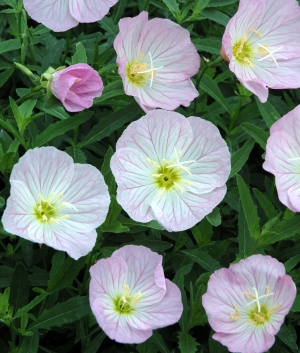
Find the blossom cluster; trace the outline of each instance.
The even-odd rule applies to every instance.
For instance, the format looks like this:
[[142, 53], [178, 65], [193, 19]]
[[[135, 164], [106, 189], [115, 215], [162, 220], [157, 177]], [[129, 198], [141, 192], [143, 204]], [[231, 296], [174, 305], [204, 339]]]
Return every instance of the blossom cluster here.
[[[117, 186], [117, 201], [132, 220], [145, 223], [155, 220], [168, 232], [177, 232], [190, 229], [210, 213], [224, 198], [227, 190], [226, 183], [231, 170], [230, 153], [225, 141], [214, 124], [197, 116], [186, 117], [173, 111], [181, 105], [187, 107], [199, 94], [191, 78], [199, 72], [201, 58], [191, 40], [188, 30], [167, 19], [156, 18], [148, 20], [148, 13], [144, 11], [132, 18], [124, 18], [119, 21], [119, 32], [114, 41], [118, 71], [127, 95], [133, 96], [145, 113], [141, 118], [129, 124], [118, 140], [110, 164]], [[10, 178], [11, 190], [2, 219], [4, 230], [25, 239], [63, 251], [76, 260], [92, 251], [97, 241], [97, 228], [103, 224], [109, 211], [110, 195], [103, 176], [97, 168], [88, 164], [75, 163], [67, 153], [50, 146], [28, 150], [14, 166]], [[165, 277], [162, 256], [143, 246], [125, 245], [107, 258], [102, 258], [90, 267], [90, 305], [100, 327], [110, 338], [122, 343], [141, 343], [148, 339], [154, 330], [177, 323], [183, 312], [181, 293], [177, 285]], [[263, 353], [273, 345], [277, 334], [296, 297], [296, 287], [291, 277], [287, 275], [283, 264], [268, 255], [256, 254], [211, 274], [202, 302], [214, 333], [213, 338], [228, 347], [229, 352]], [[296, 0], [240, 0], [238, 11], [228, 23], [222, 41], [221, 54], [243, 85], [258, 97], [261, 102], [267, 102], [268, 88], [300, 88], [300, 34], [299, 30], [300, 8]], [[294, 212], [300, 212], [300, 142], [297, 135], [300, 130], [300, 105], [271, 125], [263, 168], [274, 174], [280, 201]], [[61, 101], [67, 111], [76, 112], [92, 107], [94, 98], [101, 96], [104, 86], [98, 72], [88, 65], [82, 63], [51, 71], [47, 85], [54, 96]], [[90, 1], [89, 6], [82, 0], [24, 0], [24, 5], [30, 16], [56, 31], [64, 31], [75, 26], [80, 22], [93, 22], [101, 19], [118, 0]], [[278, 20], [278, 13], [283, 11], [284, 15]]]

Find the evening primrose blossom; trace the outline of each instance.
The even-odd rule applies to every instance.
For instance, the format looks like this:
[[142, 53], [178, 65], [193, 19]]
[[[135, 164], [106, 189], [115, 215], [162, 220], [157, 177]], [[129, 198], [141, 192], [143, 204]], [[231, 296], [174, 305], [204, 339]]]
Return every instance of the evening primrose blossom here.
[[70, 257], [76, 259], [87, 254], [95, 245], [97, 234], [95, 229], [104, 222], [108, 211], [110, 200], [107, 186], [101, 173], [92, 165], [74, 163], [72, 159], [68, 154], [53, 147], [42, 147], [27, 151], [14, 167], [10, 179], [11, 187], [10, 196], [7, 201], [7, 206], [1, 219], [5, 230], [28, 240], [42, 244], [43, 243], [58, 250], [66, 251]]
[[229, 67], [245, 87], [258, 96], [259, 100], [263, 103], [267, 101], [268, 93], [268, 87], [276, 89], [289, 88], [296, 88], [300, 87], [300, 34], [299, 30], [300, 12], [300, 8], [297, 0], [240, 0], [238, 11], [227, 24], [222, 41], [222, 45], [221, 54], [225, 60], [230, 62]]
[[122, 78], [125, 92], [129, 95], [133, 96], [144, 111], [159, 108], [174, 110], [180, 105], [188, 106], [193, 99], [198, 96], [198, 92], [189, 78], [198, 72], [200, 65], [200, 58], [195, 47], [191, 41], [189, 31], [167, 19], [154, 18], [148, 21], [148, 13], [144, 11], [137, 16], [132, 18], [124, 18], [119, 21], [119, 25], [120, 31], [114, 42], [114, 47], [117, 53], [118, 72]]
[[110, 338], [122, 343], [141, 343], [147, 340], [152, 334], [152, 330], [174, 324], [180, 319], [183, 310], [180, 289], [169, 280], [165, 278], [162, 266], [162, 256], [143, 246], [127, 245], [114, 252], [110, 258], [100, 260], [90, 268], [91, 277], [89, 295], [91, 308], [101, 328]]
[[292, 305], [296, 295], [296, 287], [292, 279], [285, 271], [284, 265], [274, 258], [262, 255], [253, 255], [232, 265], [227, 269], [223, 268], [214, 272], [209, 279], [207, 292], [202, 296], [202, 302], [212, 329], [216, 332], [212, 337], [227, 347], [230, 352], [251, 353], [265, 353], [274, 343], [275, 337]]
[[137, 121], [130, 124], [117, 142], [116, 151], [111, 160], [111, 168], [118, 184], [117, 199], [119, 203], [132, 219], [141, 222], [148, 222], [155, 219], [168, 231], [178, 231], [190, 228], [211, 212], [216, 205], [222, 200], [226, 192], [225, 184], [230, 171], [230, 155], [226, 144], [220, 135], [219, 130], [211, 123], [198, 117], [192, 117], [186, 118], [178, 113], [161, 110], [156, 110], [149, 112]]

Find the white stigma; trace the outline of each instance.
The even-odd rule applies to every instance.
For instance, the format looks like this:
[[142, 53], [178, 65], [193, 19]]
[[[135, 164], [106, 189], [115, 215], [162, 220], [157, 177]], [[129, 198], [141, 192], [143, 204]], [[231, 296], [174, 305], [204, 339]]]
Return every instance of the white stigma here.
[[266, 50], [269, 54], [268, 54], [262, 58], [257, 60], [257, 61], [261, 61], [269, 57], [271, 57], [276, 65], [278, 68], [279, 66], [273, 54], [278, 51], [282, 49], [283, 47], [278, 48], [273, 50], [272, 52], [268, 47], [258, 43], [256, 44]]
[[151, 73], [150, 86], [151, 89], [152, 87], [152, 85], [154, 76], [154, 72], [164, 67], [165, 66], [163, 66], [156, 68], [153, 67], [153, 62], [152, 57], [150, 52], [148, 52], [150, 59], [150, 69], [142, 71], [137, 72], [137, 74], [148, 73], [152, 72]]
[[274, 294], [275, 293], [270, 293], [259, 296], [258, 297], [258, 292], [256, 288], [254, 287], [252, 287], [255, 293], [255, 299], [252, 301], [246, 304], [249, 305], [250, 305], [256, 302], [258, 307], [258, 312], [262, 311], [261, 310], [261, 308], [259, 300], [263, 298], [268, 297]]
[[166, 168], [178, 167], [184, 170], [189, 174], [192, 175], [192, 174], [187, 167], [183, 166], [183, 164], [185, 164], [189, 163], [189, 164], [197, 162], [196, 160], [187, 161], [181, 162], [179, 160], [179, 153], [177, 152], [175, 147], [174, 147], [176, 162], [177, 163], [167, 166]]

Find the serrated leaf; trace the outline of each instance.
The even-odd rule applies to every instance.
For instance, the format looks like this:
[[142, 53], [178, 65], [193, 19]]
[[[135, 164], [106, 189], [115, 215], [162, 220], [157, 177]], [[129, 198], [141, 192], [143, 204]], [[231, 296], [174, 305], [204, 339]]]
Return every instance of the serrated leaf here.
[[42, 314], [32, 323], [28, 326], [27, 330], [44, 329], [49, 329], [54, 326], [60, 327], [67, 323], [71, 323], [78, 320], [83, 317], [91, 313], [88, 296], [83, 297], [75, 297], [68, 300], [64, 302], [56, 304], [54, 307], [49, 310], [44, 310]]
[[48, 293], [45, 292], [37, 296], [28, 304], [19, 309], [18, 310], [14, 316], [14, 319], [22, 316], [25, 314], [26, 314], [33, 308], [40, 303], [43, 299], [47, 297]]
[[251, 236], [257, 237], [260, 233], [260, 225], [259, 227], [260, 218], [258, 217], [257, 208], [255, 205], [251, 195], [248, 187], [240, 175], [236, 175], [237, 183], [241, 202], [244, 213], [248, 226]]
[[228, 179], [232, 178], [235, 175], [239, 172], [248, 159], [249, 155], [252, 150], [254, 146], [255, 142], [251, 137], [250, 139], [246, 141], [244, 145], [237, 151], [232, 154], [231, 159], [231, 171]]
[[268, 219], [271, 219], [277, 216], [278, 214], [278, 210], [277, 212], [273, 204], [269, 199], [269, 198], [259, 191], [258, 189], [254, 188], [253, 187], [253, 191], [257, 200], [264, 211]]
[[78, 261], [71, 259], [73, 258], [68, 257], [56, 272], [52, 278], [48, 281], [48, 285], [47, 292], [50, 293], [54, 291], [59, 291], [70, 286], [84, 265], [85, 263], [85, 257], [81, 257]]
[[176, 18], [176, 15], [180, 14], [180, 12], [178, 4], [176, 0], [163, 0], [163, 1], [171, 12]]
[[266, 143], [268, 138], [270, 134], [267, 132], [266, 132], [261, 128], [257, 126], [250, 123], [242, 123], [241, 126], [247, 134], [251, 136], [262, 148], [262, 149], [266, 150]]
[[183, 332], [180, 332], [178, 336], [179, 340], [179, 344], [178, 342], [179, 348], [181, 353], [196, 353], [197, 351], [197, 346], [199, 345], [196, 340], [195, 338], [188, 334]]
[[74, 116], [68, 119], [60, 121], [57, 122], [48, 126], [41, 134], [36, 137], [32, 144], [32, 148], [37, 147], [43, 146], [56, 137], [62, 135], [68, 131], [85, 122], [92, 116], [93, 112], [84, 112], [86, 113], [81, 113]]
[[214, 259], [208, 254], [205, 252], [198, 249], [191, 249], [187, 250], [181, 250], [181, 252], [188, 256], [191, 259], [195, 262], [196, 262], [203, 268], [208, 271], [213, 272], [216, 270], [220, 269], [221, 267], [218, 261]]

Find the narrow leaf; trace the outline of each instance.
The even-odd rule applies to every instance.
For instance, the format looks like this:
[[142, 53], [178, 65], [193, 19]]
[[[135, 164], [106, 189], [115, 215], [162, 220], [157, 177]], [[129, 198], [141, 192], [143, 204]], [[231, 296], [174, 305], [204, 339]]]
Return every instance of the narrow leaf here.
[[216, 270], [221, 268], [219, 262], [214, 259], [209, 255], [205, 252], [197, 249], [190, 249], [188, 250], [182, 250], [181, 252], [188, 256], [191, 259], [195, 262], [196, 262], [203, 268], [208, 271], [213, 272]]
[[237, 151], [232, 154], [231, 159], [231, 171], [228, 179], [232, 178], [235, 175], [239, 172], [248, 159], [249, 155], [252, 150], [255, 143], [255, 142], [251, 137], [250, 139], [246, 141], [244, 145]]

